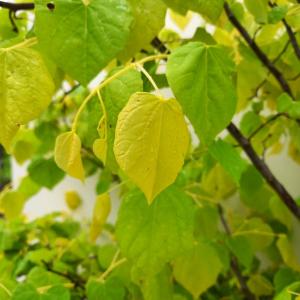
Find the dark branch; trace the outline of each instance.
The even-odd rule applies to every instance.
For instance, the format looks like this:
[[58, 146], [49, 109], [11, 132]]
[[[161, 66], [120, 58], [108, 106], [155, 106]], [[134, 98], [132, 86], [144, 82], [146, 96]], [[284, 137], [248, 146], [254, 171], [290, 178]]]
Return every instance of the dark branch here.
[[238, 30], [249, 46], [264, 65], [268, 68], [270, 72], [276, 79], [284, 91], [288, 94], [293, 98], [292, 90], [282, 74], [275, 66], [262, 50], [261, 50], [257, 44], [251, 37], [247, 31], [238, 20], [235, 16], [233, 12], [231, 10], [227, 2], [225, 2], [224, 7], [226, 13], [228, 18], [235, 28]]
[[275, 121], [279, 118], [285, 115], [283, 113], [279, 113], [269, 118], [266, 122], [262, 124], [254, 130], [248, 138], [249, 141], [255, 137], [253, 136], [255, 136], [263, 129], [267, 126]]
[[[294, 51], [299, 60], [300, 58], [300, 48], [296, 38], [295, 34], [290, 26], [287, 22], [285, 18], [283, 18], [282, 21], [285, 27], [291, 43], [294, 49]], [[272, 8], [278, 6], [270, 1], [269, 2], [269, 6], [272, 7]]]
[[269, 168], [265, 163], [258, 155], [255, 151], [249, 140], [244, 136], [242, 134], [236, 126], [232, 122], [227, 128], [230, 133], [237, 141], [243, 149], [256, 168], [261, 174], [282, 200], [289, 209], [294, 216], [298, 219], [300, 219], [300, 208], [290, 194], [274, 175]]
[[[255, 297], [250, 290], [247, 284], [247, 280], [246, 279], [243, 275], [240, 269], [237, 258], [232, 254], [231, 253], [231, 258], [230, 263], [232, 271], [236, 277], [239, 283], [242, 292], [247, 300], [255, 300]], [[228, 236], [231, 236], [231, 231], [227, 222], [224, 216], [224, 212], [222, 207], [219, 203], [218, 208], [218, 210], [222, 225], [223, 225], [225, 231]]]
[[7, 9], [14, 12], [21, 10], [33, 10], [35, 5], [33, 4], [35, 3], [13, 3], [2, 1], [0, 1], [0, 7]]
[[[255, 151], [249, 139], [246, 138], [233, 123], [231, 123], [227, 128], [229, 132], [235, 139], [239, 144], [257, 169], [265, 179], [267, 182], [274, 190], [279, 196], [292, 213], [297, 219], [300, 219], [300, 209], [293, 198], [285, 188], [278, 180], [273, 174], [269, 168], [265, 163], [259, 156]], [[156, 41], [163, 44], [157, 37]], [[162, 47], [156, 47], [159, 52]]]

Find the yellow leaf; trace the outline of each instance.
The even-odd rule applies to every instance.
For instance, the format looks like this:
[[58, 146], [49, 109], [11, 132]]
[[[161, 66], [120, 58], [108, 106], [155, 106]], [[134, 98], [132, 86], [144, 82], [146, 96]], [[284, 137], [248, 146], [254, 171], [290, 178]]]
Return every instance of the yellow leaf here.
[[125, 173], [144, 193], [149, 203], [162, 191], [174, 182], [184, 162], [184, 159], [188, 149], [189, 141], [189, 135], [186, 123], [180, 106], [175, 99], [166, 100], [151, 94], [143, 93], [137, 93], [132, 95], [128, 103], [119, 115], [116, 130], [114, 149], [115, 156], [120, 167]]
[[110, 197], [108, 193], [105, 193], [98, 196], [97, 196], [93, 212], [93, 216], [90, 231], [90, 237], [92, 241], [95, 241], [99, 235], [100, 235], [110, 213], [111, 209], [111, 204]]
[[175, 12], [171, 10], [170, 11], [170, 16], [173, 22], [182, 30], [184, 30], [190, 22], [193, 16], [193, 13], [191, 11], [187, 12], [187, 14], [185, 16], [178, 14]]
[[12, 140], [21, 125], [25, 124], [37, 117], [42, 111], [46, 109], [51, 100], [52, 95], [54, 91], [54, 84], [50, 75], [39, 53], [33, 49], [27, 48], [14, 47], [0, 49], [0, 138], [0, 142], [9, 153]]
[[26, 201], [26, 197], [21, 193], [17, 191], [12, 191], [8, 189], [4, 189], [0, 195], [0, 206], [1, 208], [4, 212], [6, 218], [10, 220], [18, 217], [21, 215], [24, 205]]
[[71, 210], [75, 210], [81, 205], [82, 201], [79, 195], [76, 191], [67, 191], [65, 194], [65, 200], [68, 206]]
[[56, 141], [55, 150], [55, 160], [58, 166], [63, 170], [69, 175], [78, 179], [83, 180], [84, 178], [84, 170], [81, 157], [81, 143], [80, 139], [76, 133], [72, 132], [66, 132], [57, 137]]
[[93, 151], [96, 156], [104, 163], [102, 164], [106, 164], [107, 152], [107, 140], [103, 139], [96, 139], [93, 145]]

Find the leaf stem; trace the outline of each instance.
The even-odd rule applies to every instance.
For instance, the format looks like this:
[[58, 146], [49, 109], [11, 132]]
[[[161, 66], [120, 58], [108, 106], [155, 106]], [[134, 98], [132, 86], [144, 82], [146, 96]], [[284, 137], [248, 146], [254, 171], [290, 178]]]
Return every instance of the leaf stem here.
[[120, 254], [120, 250], [118, 250], [115, 254], [112, 260], [110, 265], [104, 273], [99, 277], [98, 281], [103, 282], [108, 275], [115, 269], [127, 261], [128, 260], [125, 258], [120, 259], [119, 261], [118, 258]]
[[137, 65], [142, 65], [147, 62], [155, 60], [164, 59], [168, 58], [168, 54], [158, 54], [160, 55], [155, 55], [146, 57], [135, 63], [131, 63], [116, 73], [105, 80], [101, 83], [93, 90], [91, 92], [85, 99], [80, 106], [77, 112], [73, 121], [72, 127], [72, 131], [76, 133], [77, 125], [78, 121], [82, 112], [87, 104], [92, 98], [95, 94], [107, 85], [128, 71], [133, 68], [136, 68]]
[[1, 48], [3, 49], [1, 50], [8, 51], [19, 48], [24, 47], [30, 47], [36, 44], [37, 44], [38, 41], [36, 37], [34, 37], [32, 38], [26, 39], [22, 42], [17, 44], [10, 47], [5, 48]]
[[161, 96], [162, 97], [163, 97], [160, 91], [153, 78], [152, 77], [143, 66], [137, 63], [136, 64], [137, 68], [142, 72], [152, 85], [154, 88], [157, 94]]
[[4, 284], [0, 283], [0, 288], [4, 291], [5, 291], [6, 294], [10, 297], [12, 297], [12, 293], [11, 292]]

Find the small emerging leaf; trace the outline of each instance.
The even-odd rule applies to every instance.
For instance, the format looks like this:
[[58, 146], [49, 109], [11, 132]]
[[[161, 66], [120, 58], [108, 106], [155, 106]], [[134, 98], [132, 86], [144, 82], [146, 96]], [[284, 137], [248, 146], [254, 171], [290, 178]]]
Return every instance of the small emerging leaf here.
[[94, 208], [92, 222], [90, 230], [90, 237], [92, 241], [95, 241], [99, 235], [100, 235], [110, 213], [111, 209], [111, 202], [109, 193], [105, 193], [98, 196], [97, 196]]

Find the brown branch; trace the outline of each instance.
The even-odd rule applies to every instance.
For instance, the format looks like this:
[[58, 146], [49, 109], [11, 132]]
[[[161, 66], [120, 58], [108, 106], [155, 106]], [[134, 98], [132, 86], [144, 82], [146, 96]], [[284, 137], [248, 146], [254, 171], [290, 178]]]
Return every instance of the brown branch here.
[[[255, 297], [250, 290], [247, 284], [247, 280], [243, 275], [240, 269], [237, 258], [231, 253], [231, 256], [230, 263], [232, 271], [236, 277], [239, 283], [242, 292], [247, 300], [255, 300]], [[224, 213], [222, 206], [218, 203], [218, 210], [221, 222], [227, 235], [231, 237], [231, 231], [227, 222], [225, 218]]]
[[249, 46], [264, 65], [268, 68], [270, 72], [276, 79], [284, 91], [288, 94], [293, 98], [294, 98], [292, 92], [292, 91], [288, 83], [281, 72], [278, 70], [272, 62], [266, 55], [259, 47], [256, 42], [252, 39], [248, 32], [242, 25], [236, 17], [230, 8], [230, 7], [227, 2], [225, 2], [224, 7], [226, 14], [228, 18], [232, 24], [240, 33]]
[[242, 134], [236, 126], [232, 122], [227, 128], [231, 135], [233, 136], [243, 149], [253, 164], [256, 168], [261, 174], [267, 182], [269, 184], [282, 200], [284, 203], [295, 217], [300, 220], [300, 208], [290, 194], [286, 189], [273, 174], [270, 169], [265, 163], [258, 155], [255, 151], [250, 141], [244, 136]]
[[9, 3], [11, 2], [0, 1], [0, 7], [2, 8], [9, 9], [11, 11], [15, 12], [21, 10], [33, 10], [35, 5], [33, 4], [35, 3]]

